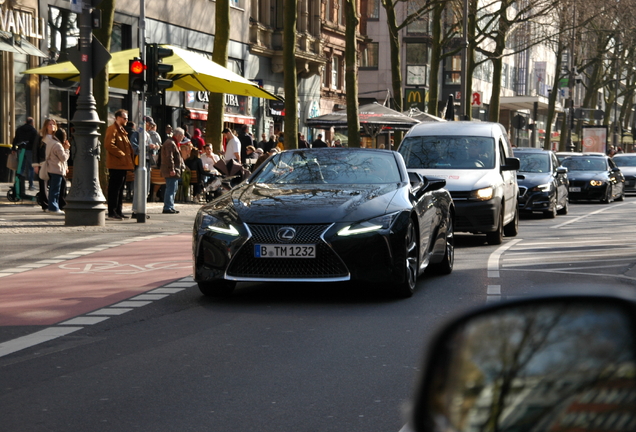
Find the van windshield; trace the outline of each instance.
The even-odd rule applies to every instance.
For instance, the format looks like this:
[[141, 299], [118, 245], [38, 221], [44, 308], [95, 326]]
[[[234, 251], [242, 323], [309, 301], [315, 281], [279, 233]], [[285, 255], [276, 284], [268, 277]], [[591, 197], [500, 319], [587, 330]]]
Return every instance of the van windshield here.
[[447, 136], [420, 136], [405, 138], [401, 144], [398, 151], [404, 158], [407, 168], [418, 169], [424, 168], [429, 169], [492, 169], [495, 165], [495, 142], [493, 138], [489, 137]]

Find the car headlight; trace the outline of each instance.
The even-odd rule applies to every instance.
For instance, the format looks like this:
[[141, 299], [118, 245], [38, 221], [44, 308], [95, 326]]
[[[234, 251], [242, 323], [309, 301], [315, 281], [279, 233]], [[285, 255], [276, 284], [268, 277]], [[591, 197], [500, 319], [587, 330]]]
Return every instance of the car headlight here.
[[471, 190], [470, 197], [468, 198], [475, 200], [482, 201], [486, 201], [492, 199], [494, 195], [494, 188], [491, 186], [484, 188], [472, 191]]
[[601, 186], [605, 183], [601, 180], [590, 180], [590, 185], [593, 186]]
[[389, 229], [393, 223], [399, 212], [384, 215], [364, 221], [352, 224], [343, 228], [337, 232], [339, 236], [347, 236]]
[[538, 185], [530, 189], [534, 192], [549, 192], [551, 189], [551, 183], [547, 183], [545, 184]]
[[209, 214], [204, 214], [201, 220], [200, 228], [211, 231], [228, 235], [237, 236], [240, 234], [233, 225], [226, 223], [220, 219]]

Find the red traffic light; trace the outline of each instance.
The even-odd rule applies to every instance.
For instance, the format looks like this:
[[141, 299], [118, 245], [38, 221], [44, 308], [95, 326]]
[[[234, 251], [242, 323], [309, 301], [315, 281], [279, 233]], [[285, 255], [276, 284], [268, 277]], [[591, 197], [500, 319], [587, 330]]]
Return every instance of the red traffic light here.
[[130, 72], [133, 74], [141, 74], [146, 68], [142, 61], [138, 60], [135, 60], [130, 63]]

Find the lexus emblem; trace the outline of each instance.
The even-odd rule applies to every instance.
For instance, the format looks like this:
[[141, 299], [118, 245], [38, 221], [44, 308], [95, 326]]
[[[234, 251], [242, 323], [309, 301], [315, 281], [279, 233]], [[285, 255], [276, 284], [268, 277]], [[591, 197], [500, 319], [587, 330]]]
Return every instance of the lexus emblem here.
[[280, 229], [279, 229], [276, 234], [277, 239], [282, 242], [287, 242], [291, 241], [295, 238], [296, 232], [297, 231], [293, 228], [289, 227], [284, 227]]

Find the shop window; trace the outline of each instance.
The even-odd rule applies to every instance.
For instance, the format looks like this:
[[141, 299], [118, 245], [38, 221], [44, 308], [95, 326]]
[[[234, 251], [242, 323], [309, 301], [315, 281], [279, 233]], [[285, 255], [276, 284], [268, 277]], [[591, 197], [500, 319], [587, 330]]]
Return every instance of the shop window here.
[[378, 52], [379, 54], [379, 43], [369, 43], [366, 47], [361, 53], [359, 60], [359, 66], [362, 68], [377, 69], [379, 65]]
[[445, 58], [444, 71], [444, 85], [461, 85], [461, 56], [457, 56], [453, 56]]

